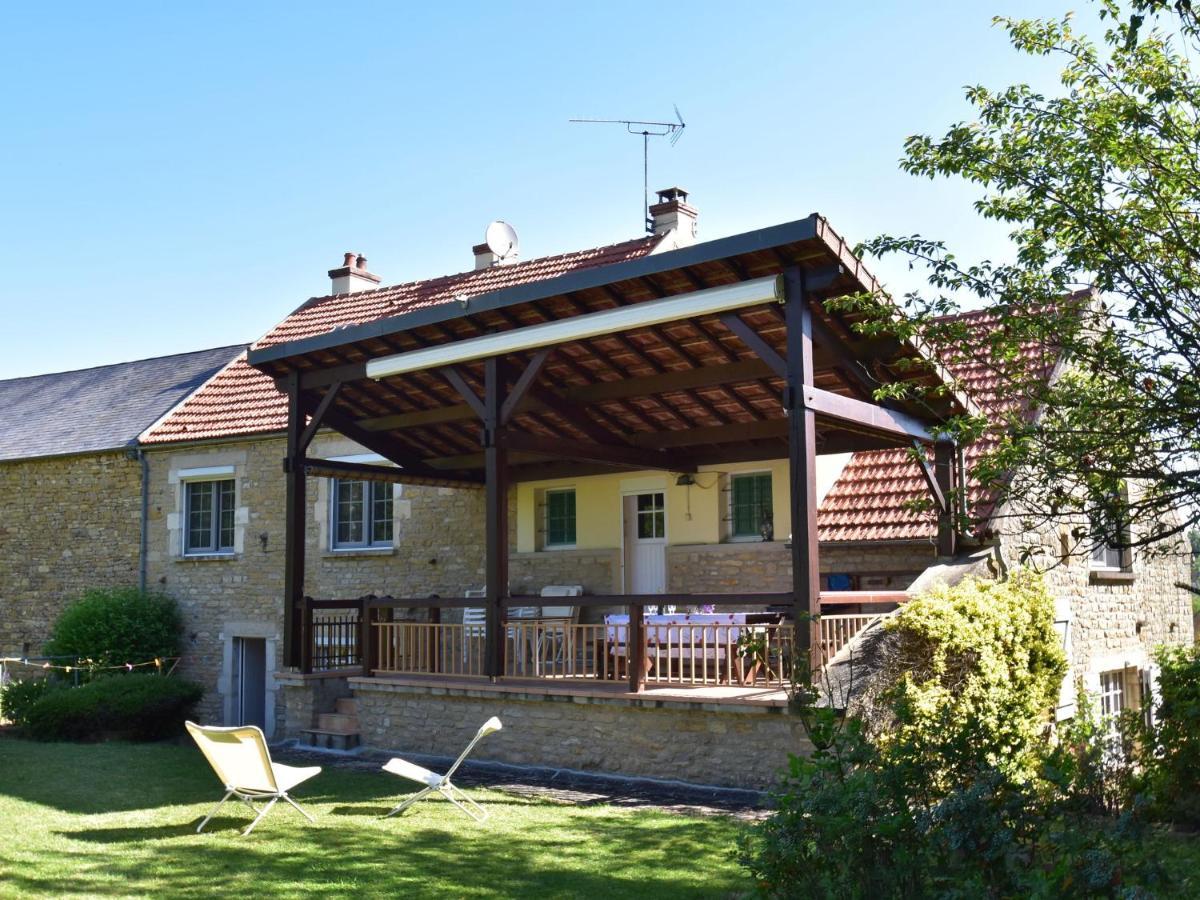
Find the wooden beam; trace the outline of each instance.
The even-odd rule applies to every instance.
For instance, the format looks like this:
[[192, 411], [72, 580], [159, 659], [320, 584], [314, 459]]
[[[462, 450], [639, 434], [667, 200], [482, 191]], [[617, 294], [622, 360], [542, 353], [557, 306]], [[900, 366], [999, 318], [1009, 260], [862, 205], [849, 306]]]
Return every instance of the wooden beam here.
[[918, 442], [914, 441], [912, 445], [917, 464], [937, 507], [940, 516], [949, 510], [946, 494], [943, 492], [933, 468], [929, 464], [925, 455], [925, 448]]
[[598, 444], [572, 440], [543, 437], [516, 431], [509, 431], [504, 434], [502, 441], [507, 449], [544, 454], [548, 456], [590, 462], [606, 463], [618, 468], [658, 470], [680, 472], [696, 472], [695, 465], [685, 457], [649, 449]]
[[[576, 404], [590, 404], [665, 393], [751, 381], [775, 375], [767, 364], [755, 359], [725, 364], [670, 371], [660, 374], [596, 382], [590, 385], [565, 387], [556, 393], [565, 402]], [[358, 424], [367, 431], [381, 431], [424, 426], [474, 418], [476, 413], [466, 404], [362, 419]], [[530, 411], [545, 411], [550, 408], [540, 402], [536, 394], [524, 406]]]
[[[949, 441], [939, 441], [934, 445], [935, 457], [934, 468], [937, 484], [944, 498], [950, 497], [954, 482], [955, 445]], [[957, 538], [955, 518], [949, 502], [945, 499], [938, 518], [937, 546], [939, 557], [953, 557], [957, 549]]]
[[635, 446], [658, 449], [712, 444], [731, 443], [770, 438], [786, 438], [788, 434], [788, 424], [786, 418], [780, 418], [718, 426], [694, 427], [690, 429], [634, 433], [629, 438]]
[[531, 396], [538, 404], [539, 408], [543, 408], [559, 416], [595, 442], [606, 445], [627, 445], [628, 441], [624, 434], [615, 432], [598, 423], [587, 414], [580, 405], [572, 404], [548, 388], [537, 385], [530, 387]]
[[846, 423], [869, 431], [882, 433], [932, 444], [934, 436], [923, 422], [905, 413], [837, 394], [806, 384], [803, 388], [803, 407], [824, 417]]
[[371, 451], [379, 454], [414, 474], [432, 477], [444, 477], [444, 473], [438, 471], [429, 466], [425, 461], [386, 435], [361, 428], [354, 419], [331, 407], [325, 415], [325, 422], [332, 428]]
[[504, 641], [503, 604], [509, 593], [508, 504], [508, 447], [505, 440], [507, 429], [501, 415], [506, 393], [505, 365], [499, 357], [489, 357], [484, 362], [484, 391], [483, 440], [485, 456], [485, 595], [485, 674], [496, 680], [504, 673]]
[[485, 416], [484, 404], [459, 371], [455, 366], [447, 366], [435, 370], [439, 375], [452, 386], [459, 395], [464, 399], [475, 414], [482, 420]]
[[528, 392], [532, 388], [544, 365], [553, 351], [553, 348], [542, 348], [535, 352], [514, 384], [507, 394], [500, 412], [500, 418], [501, 424], [507, 424], [519, 409]]
[[785, 318], [787, 326], [787, 378], [784, 400], [788, 412], [789, 502], [791, 526], [792, 584], [797, 650], [802, 661], [808, 661], [808, 670], [804, 674], [809, 681], [822, 664], [819, 622], [820, 598], [816, 470], [816, 413], [805, 401], [806, 392], [812, 391], [813, 367], [812, 315], [803, 274], [795, 267], [785, 271]]
[[283, 663], [285, 667], [299, 666], [303, 670], [307, 655], [302, 650], [303, 643], [309, 636], [302, 634], [302, 620], [296, 616], [297, 605], [303, 601], [304, 593], [306, 510], [306, 480], [303, 468], [299, 463], [303, 455], [300, 442], [305, 422], [305, 411], [299, 373], [293, 372], [288, 378], [287, 456], [284, 461], [285, 477], [284, 611], [284, 632]]
[[309, 476], [336, 478], [352, 478], [358, 480], [479, 490], [483, 487], [482, 482], [449, 478], [437, 478], [412, 474], [403, 469], [378, 465], [306, 458], [301, 463]]
[[783, 358], [737, 314], [732, 312], [720, 315], [720, 321], [762, 361], [768, 365], [776, 375], [782, 378], [787, 378], [788, 374], [787, 364]]
[[309, 423], [300, 436], [297, 449], [302, 454], [306, 452], [314, 436], [321, 426], [325, 415], [336, 398], [342, 386], [342, 382], [336, 381], [329, 388], [324, 395], [312, 414]]

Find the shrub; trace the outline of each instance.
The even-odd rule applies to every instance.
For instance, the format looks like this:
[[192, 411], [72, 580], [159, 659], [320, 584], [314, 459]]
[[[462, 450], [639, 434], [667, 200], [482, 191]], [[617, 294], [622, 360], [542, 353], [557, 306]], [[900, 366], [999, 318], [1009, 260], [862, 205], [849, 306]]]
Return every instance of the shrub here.
[[1147, 789], [1153, 797], [1156, 814], [1165, 819], [1194, 828], [1200, 828], [1200, 646], [1163, 648], [1156, 657], [1160, 668], [1158, 683], [1158, 702], [1154, 710], [1153, 724], [1143, 730], [1137, 743]]
[[36, 702], [51, 691], [66, 687], [62, 682], [51, 678], [37, 678], [10, 682], [0, 687], [0, 718], [16, 725], [27, 725], [29, 711]]
[[93, 740], [114, 736], [136, 740], [157, 740], [181, 732], [183, 723], [203, 694], [201, 685], [181, 679], [141, 673], [101, 677], [80, 687], [47, 693], [33, 704], [26, 716], [26, 729], [32, 737], [42, 740]]
[[968, 578], [953, 587], [938, 586], [908, 604], [887, 625], [893, 641], [884, 690], [885, 701], [894, 718], [880, 737], [893, 759], [923, 766], [944, 787], [983, 768], [999, 768], [1021, 779], [1033, 776], [1038, 764], [1038, 747], [1068, 668], [1060, 637], [1054, 627], [1054, 602], [1039, 575], [1018, 569], [1003, 583]]
[[178, 655], [182, 623], [174, 600], [162, 594], [130, 588], [93, 589], [63, 612], [55, 623], [46, 653], [50, 655], [75, 656], [92, 662], [94, 668], [143, 662]]

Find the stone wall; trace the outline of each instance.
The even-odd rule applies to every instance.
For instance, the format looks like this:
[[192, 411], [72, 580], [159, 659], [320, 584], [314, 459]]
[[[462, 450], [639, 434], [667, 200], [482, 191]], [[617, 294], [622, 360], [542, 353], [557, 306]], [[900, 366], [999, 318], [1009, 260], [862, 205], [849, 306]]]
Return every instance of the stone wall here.
[[353, 696], [346, 677], [334, 677], [323, 675], [303, 675], [292, 673], [281, 673], [276, 677], [280, 698], [275, 707], [276, 712], [273, 738], [277, 740], [290, 739], [299, 739], [303, 730], [315, 726], [317, 714], [332, 712], [338, 699]]
[[[754, 541], [699, 545], [676, 545], [667, 548], [668, 593], [725, 593], [746, 590], [757, 592], [786, 592], [791, 590], [791, 556], [786, 543]], [[927, 544], [888, 545], [834, 544], [826, 543], [819, 546], [818, 561], [821, 573], [863, 573], [859, 589], [903, 589], [934, 560], [933, 547]]]
[[499, 716], [504, 728], [481, 743], [473, 758], [509, 763], [574, 769], [582, 771], [679, 780], [702, 784], [761, 789], [774, 786], [789, 754], [812, 752], [800, 722], [782, 706], [707, 703], [539, 693], [535, 690], [499, 692], [487, 689], [448, 688], [401, 684], [380, 679], [351, 678], [364, 744], [377, 750], [457, 756], [488, 717]]
[[[185, 621], [185, 659], [183, 673], [202, 682], [208, 690], [198, 714], [210, 721], [228, 721], [232, 713], [232, 639], [239, 636], [268, 638], [268, 654], [281, 661], [283, 609], [285, 525], [285, 483], [281, 467], [286, 445], [281, 438], [270, 438], [150, 451], [150, 530], [148, 569], [150, 583], [179, 600]], [[396, 485], [394, 504], [395, 547], [379, 550], [331, 551], [328, 538], [329, 492], [327, 479], [307, 479], [306, 592], [316, 598], [354, 598], [368, 593], [401, 597], [456, 596], [483, 583], [483, 492]], [[234, 553], [197, 557], [182, 556], [183, 471], [214, 466], [231, 466], [236, 485], [237, 531]], [[312, 455], [330, 457], [362, 450], [344, 439], [319, 436]], [[279, 689], [268, 675], [268, 695]], [[281, 707], [275, 697], [268, 696], [268, 706]]]
[[510, 558], [510, 590], [517, 594], [537, 594], [546, 585], [582, 585], [586, 594], [598, 595], [622, 593], [620, 551], [616, 549], [597, 550], [557, 550], [512, 554]]
[[0, 518], [0, 653], [40, 654], [54, 620], [66, 605], [90, 587], [137, 586], [139, 575], [141, 472], [139, 461], [127, 459], [122, 451], [79, 456], [0, 463], [0, 496], [4, 514]]

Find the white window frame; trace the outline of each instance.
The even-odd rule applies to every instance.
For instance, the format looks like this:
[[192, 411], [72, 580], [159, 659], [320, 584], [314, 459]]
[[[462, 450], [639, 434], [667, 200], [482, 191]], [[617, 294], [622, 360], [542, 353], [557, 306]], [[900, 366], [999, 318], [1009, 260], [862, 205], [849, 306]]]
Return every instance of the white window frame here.
[[[349, 478], [329, 478], [329, 547], [332, 552], [359, 552], [394, 549], [395, 545], [395, 499], [394, 488], [391, 483]], [[339, 524], [339, 499], [340, 485], [344, 483], [359, 483], [363, 485], [363, 515], [362, 526], [364, 538], [363, 542], [340, 542], [338, 538]], [[374, 511], [377, 491], [386, 491], [392, 506], [391, 537], [383, 540], [374, 540], [374, 530], [375, 526]]]
[[[181, 530], [182, 544], [182, 557], [195, 557], [231, 556], [236, 553], [237, 531], [238, 486], [232, 465], [183, 470], [180, 474], [182, 489], [182, 526]], [[202, 484], [211, 484], [213, 488], [213, 499], [212, 522], [210, 526], [210, 546], [199, 548], [191, 547], [192, 525], [192, 488]], [[232, 489], [231, 506], [229, 510], [234, 518], [232, 535], [228, 546], [222, 546], [220, 536], [223, 507], [220, 502], [222, 492], [219, 486], [230, 482]]]

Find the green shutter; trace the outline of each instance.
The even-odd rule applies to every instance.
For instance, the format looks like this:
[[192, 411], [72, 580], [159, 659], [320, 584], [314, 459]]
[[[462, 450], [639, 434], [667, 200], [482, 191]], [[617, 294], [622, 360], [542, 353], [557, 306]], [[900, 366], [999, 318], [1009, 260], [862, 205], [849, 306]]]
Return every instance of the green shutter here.
[[556, 490], [547, 492], [545, 496], [546, 506], [546, 546], [574, 545], [576, 541], [576, 498], [574, 490]]
[[770, 472], [731, 476], [732, 537], [756, 537], [760, 535], [764, 518], [773, 519], [771, 480]]

